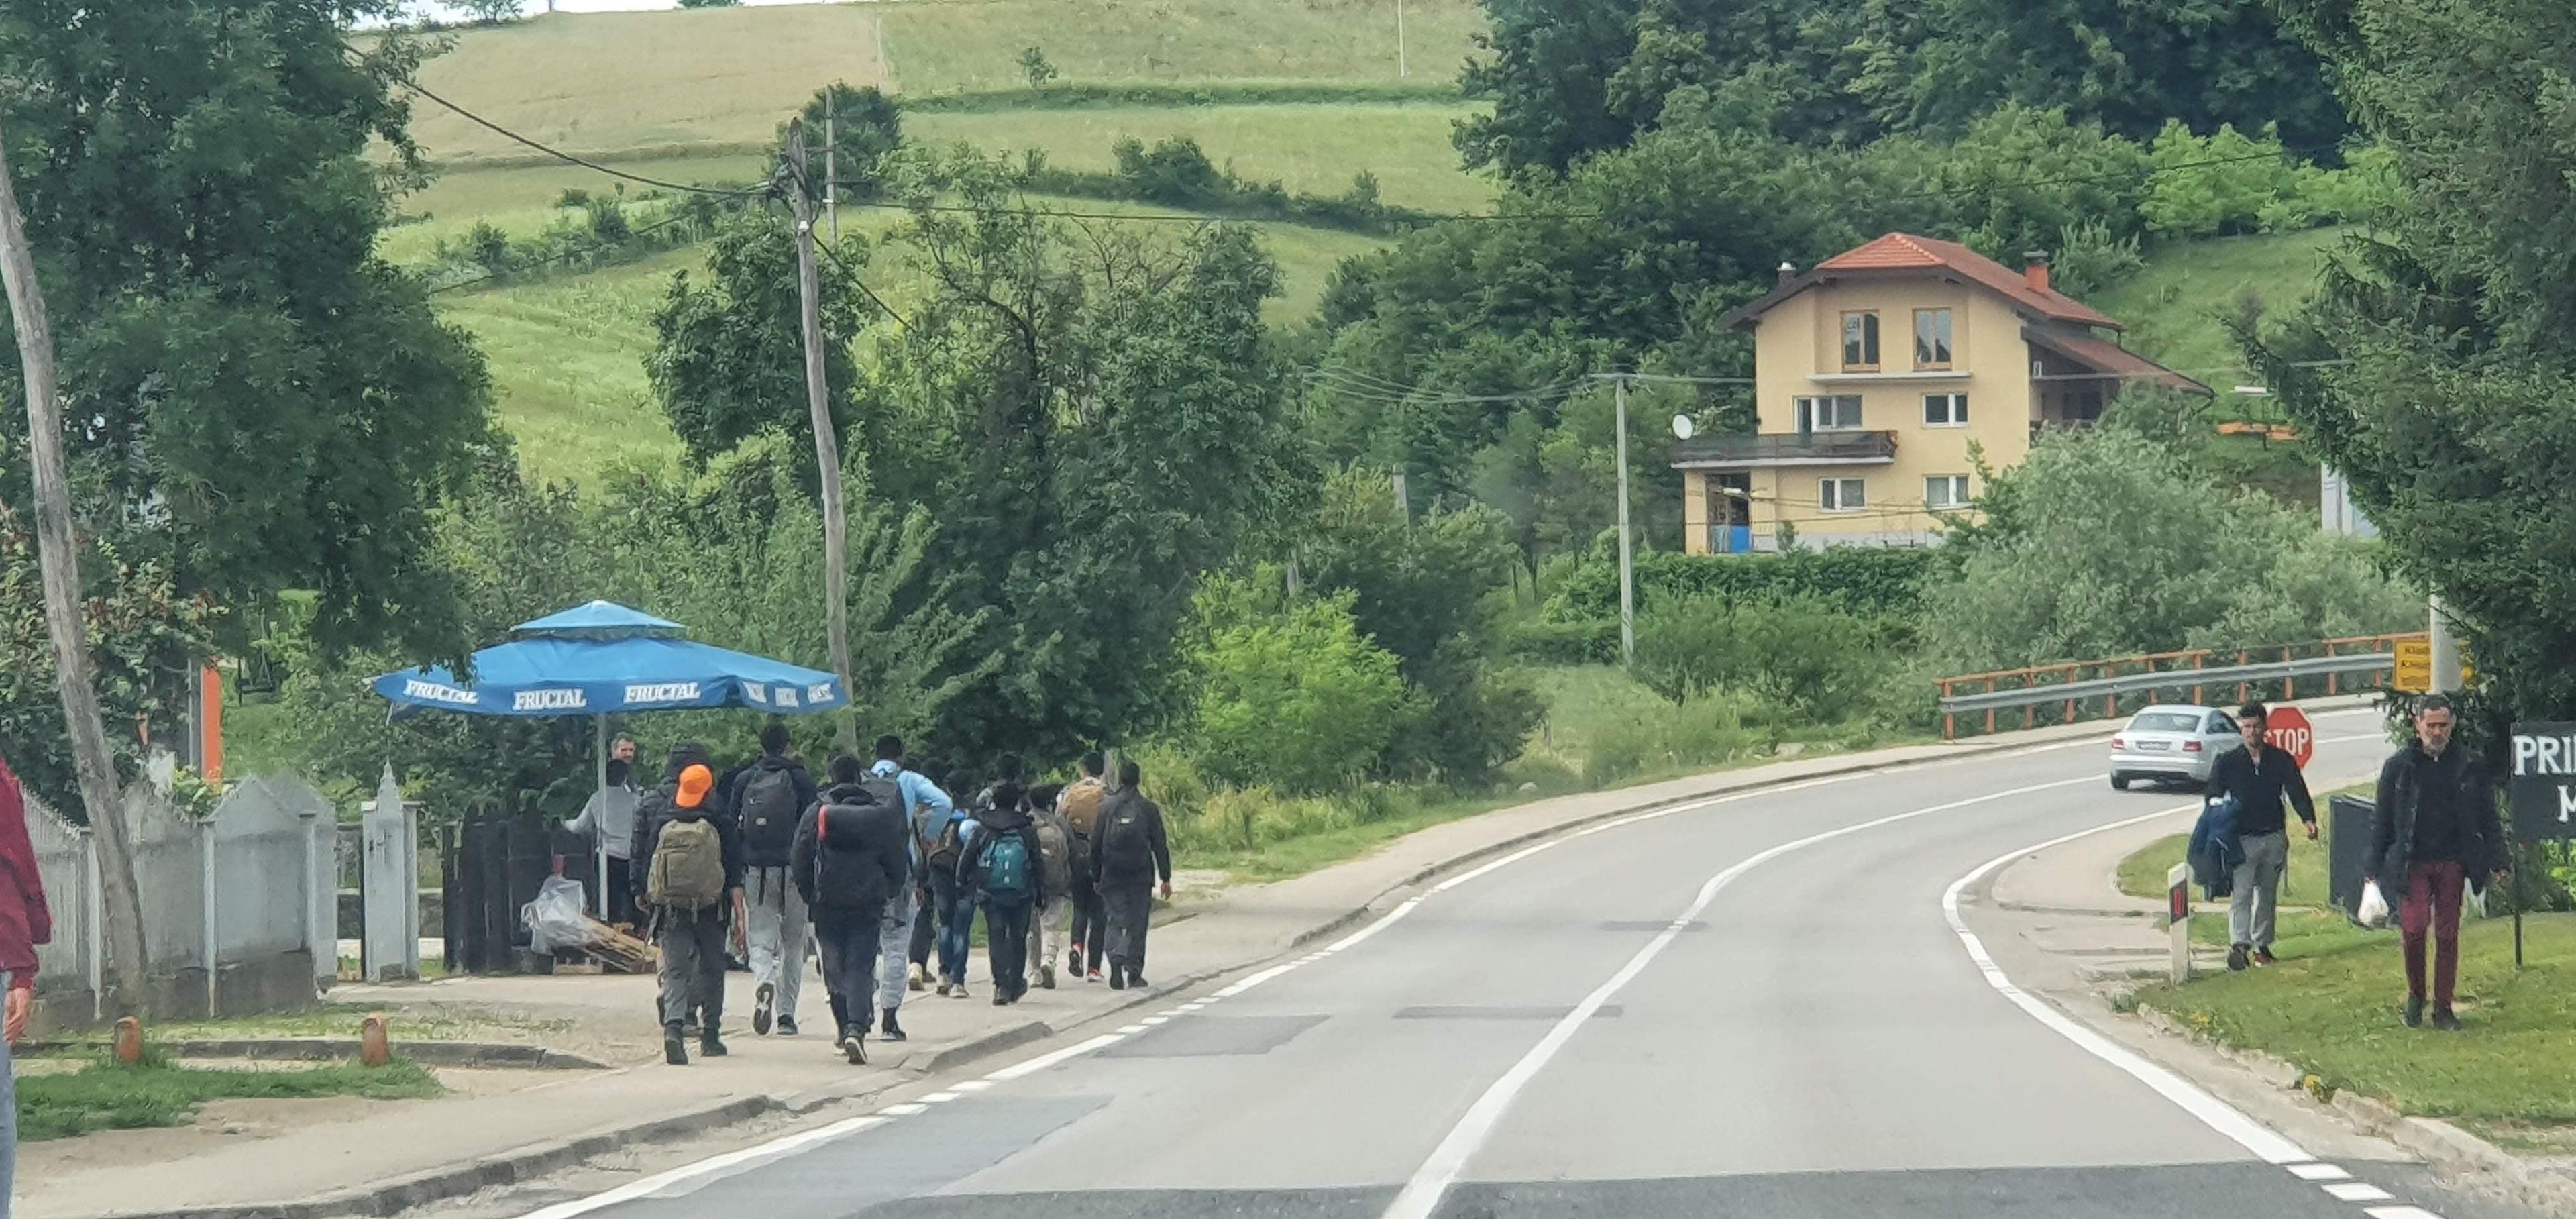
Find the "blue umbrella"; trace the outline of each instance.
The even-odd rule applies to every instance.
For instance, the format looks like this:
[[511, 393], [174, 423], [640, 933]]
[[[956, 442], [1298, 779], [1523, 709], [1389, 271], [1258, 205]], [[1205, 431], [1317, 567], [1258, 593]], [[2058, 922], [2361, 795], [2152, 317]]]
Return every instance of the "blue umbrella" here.
[[[513, 640], [473, 653], [471, 682], [462, 681], [446, 667], [430, 666], [385, 674], [372, 681], [373, 690], [393, 704], [395, 717], [433, 710], [475, 715], [524, 717], [593, 716], [597, 727], [600, 788], [606, 789], [606, 714], [736, 707], [805, 715], [846, 707], [849, 697], [833, 674], [687, 640], [680, 624], [605, 601], [594, 602], [512, 627]], [[603, 875], [607, 865], [604, 835], [598, 848]]]

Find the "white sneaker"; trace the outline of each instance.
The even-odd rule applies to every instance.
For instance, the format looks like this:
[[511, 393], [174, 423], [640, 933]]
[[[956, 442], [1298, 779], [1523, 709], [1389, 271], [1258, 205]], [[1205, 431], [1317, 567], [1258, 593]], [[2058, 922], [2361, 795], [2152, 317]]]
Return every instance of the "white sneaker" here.
[[908, 990], [918, 992], [925, 990], [929, 983], [926, 971], [921, 964], [911, 964], [908, 971]]
[[953, 984], [953, 990], [951, 984], [943, 983], [940, 993], [962, 999], [970, 997], [967, 985], [962, 981]]

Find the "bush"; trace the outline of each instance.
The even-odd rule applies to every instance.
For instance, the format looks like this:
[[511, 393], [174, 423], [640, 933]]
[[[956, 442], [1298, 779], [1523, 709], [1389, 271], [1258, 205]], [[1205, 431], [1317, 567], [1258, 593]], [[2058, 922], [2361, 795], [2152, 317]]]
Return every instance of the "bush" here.
[[[1912, 618], [1922, 608], [1921, 579], [1935, 565], [1936, 550], [1844, 547], [1769, 555], [1695, 556], [1664, 551], [1635, 556], [1635, 593], [1640, 615], [1662, 600], [1711, 594], [1732, 600], [1777, 600], [1810, 596], [1843, 611], [1867, 617]], [[1544, 617], [1561, 623], [1616, 618], [1618, 610], [1618, 573], [1615, 553], [1595, 552], [1574, 570], [1549, 602]]]
[[1170, 136], [1149, 147], [1133, 136], [1120, 138], [1113, 146], [1114, 177], [1137, 198], [1175, 206], [1200, 206], [1214, 203], [1229, 192], [1230, 183], [1215, 167], [1192, 136]]
[[1501, 658], [1526, 664], [1559, 664], [1612, 663], [1619, 659], [1619, 631], [1616, 619], [1593, 619], [1569, 622], [1555, 622], [1542, 619], [1522, 619], [1507, 624], [1499, 631], [1497, 651]]
[[1692, 770], [1721, 765], [1766, 749], [1759, 735], [1746, 727], [1744, 712], [1748, 699], [1741, 694], [1722, 693], [1689, 699], [1674, 707], [1624, 710], [1595, 725], [1582, 758], [1582, 780], [1588, 787], [1603, 788], [1645, 773]]
[[1262, 596], [1249, 579], [1220, 577], [1203, 586], [1197, 600], [1196, 642], [1186, 659], [1191, 674], [1188, 750], [1205, 775], [1223, 784], [1275, 786], [1296, 793], [1334, 788], [1375, 767], [1396, 736], [1421, 713], [1418, 698], [1404, 685], [1394, 655], [1360, 637], [1352, 616], [1353, 592], [1318, 598]]
[[1663, 604], [1638, 620], [1635, 674], [1639, 680], [1677, 705], [1721, 689], [1749, 694], [1817, 723], [1834, 723], [1849, 717], [1873, 696], [1886, 658], [1873, 624], [1810, 597], [1773, 602], [1741, 602], [1705, 595]]

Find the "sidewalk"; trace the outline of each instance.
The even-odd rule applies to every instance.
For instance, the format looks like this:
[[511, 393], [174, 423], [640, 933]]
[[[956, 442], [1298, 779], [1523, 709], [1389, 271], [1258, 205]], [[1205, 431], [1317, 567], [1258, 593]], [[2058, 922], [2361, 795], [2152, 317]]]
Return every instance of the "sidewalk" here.
[[1358, 921], [1425, 877], [1586, 823], [1668, 803], [1812, 778], [1985, 754], [2050, 742], [2108, 736], [2115, 725], [2090, 722], [1946, 743], [1808, 758], [1612, 791], [1555, 798], [1430, 827], [1357, 859], [1295, 879], [1234, 889], [1169, 911], [1154, 935], [1147, 993], [1069, 982], [1007, 1008], [993, 1008], [980, 953], [969, 1000], [910, 994], [902, 1012], [909, 1043], [871, 1046], [872, 1065], [851, 1069], [830, 1048], [822, 984], [809, 974], [799, 1012], [808, 1031], [798, 1038], [752, 1037], [748, 975], [730, 974], [725, 1025], [731, 1057], [678, 1069], [661, 1065], [652, 978], [615, 976], [496, 977], [334, 987], [330, 1001], [387, 1011], [399, 1050], [405, 1014], [455, 1007], [572, 1023], [586, 1056], [611, 1065], [606, 1071], [442, 1072], [453, 1092], [428, 1102], [336, 1102], [331, 1121], [174, 1148], [164, 1132], [116, 1132], [24, 1147], [17, 1212], [24, 1219], [124, 1216], [292, 1219], [391, 1211], [561, 1169], [601, 1152], [713, 1129], [766, 1114], [800, 1113], [899, 1086], [1069, 1029], [1253, 964]]

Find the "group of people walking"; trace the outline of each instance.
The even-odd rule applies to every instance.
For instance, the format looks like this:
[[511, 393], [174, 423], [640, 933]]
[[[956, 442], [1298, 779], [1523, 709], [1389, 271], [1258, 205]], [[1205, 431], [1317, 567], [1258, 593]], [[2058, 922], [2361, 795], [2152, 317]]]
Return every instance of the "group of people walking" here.
[[[1144, 986], [1148, 924], [1154, 894], [1171, 895], [1171, 859], [1161, 809], [1140, 792], [1141, 770], [1129, 760], [1110, 784], [1101, 754], [1085, 756], [1073, 783], [1029, 786], [1022, 762], [1008, 755], [994, 762], [992, 781], [963, 803], [948, 793], [968, 785], [961, 774], [915, 761], [897, 736], [879, 737], [871, 763], [846, 754], [832, 758], [820, 785], [791, 753], [785, 725], [774, 720], [761, 731], [759, 756], [720, 775], [704, 744], [684, 741], [670, 749], [663, 785], [622, 802], [606, 792], [569, 827], [626, 840], [611, 866], [661, 953], [659, 1004], [667, 1062], [686, 1065], [691, 1025], [702, 1057], [722, 1056], [723, 989], [729, 945], [748, 961], [755, 987], [754, 1033], [796, 1036], [806, 954], [817, 956], [839, 1048], [853, 1065], [866, 1062], [866, 1037], [904, 1041], [899, 1013], [909, 992], [969, 998], [969, 956], [977, 915], [983, 916], [993, 1004], [1008, 1005], [1065, 977], [1122, 988]], [[632, 743], [621, 737], [617, 750], [631, 763]]]

